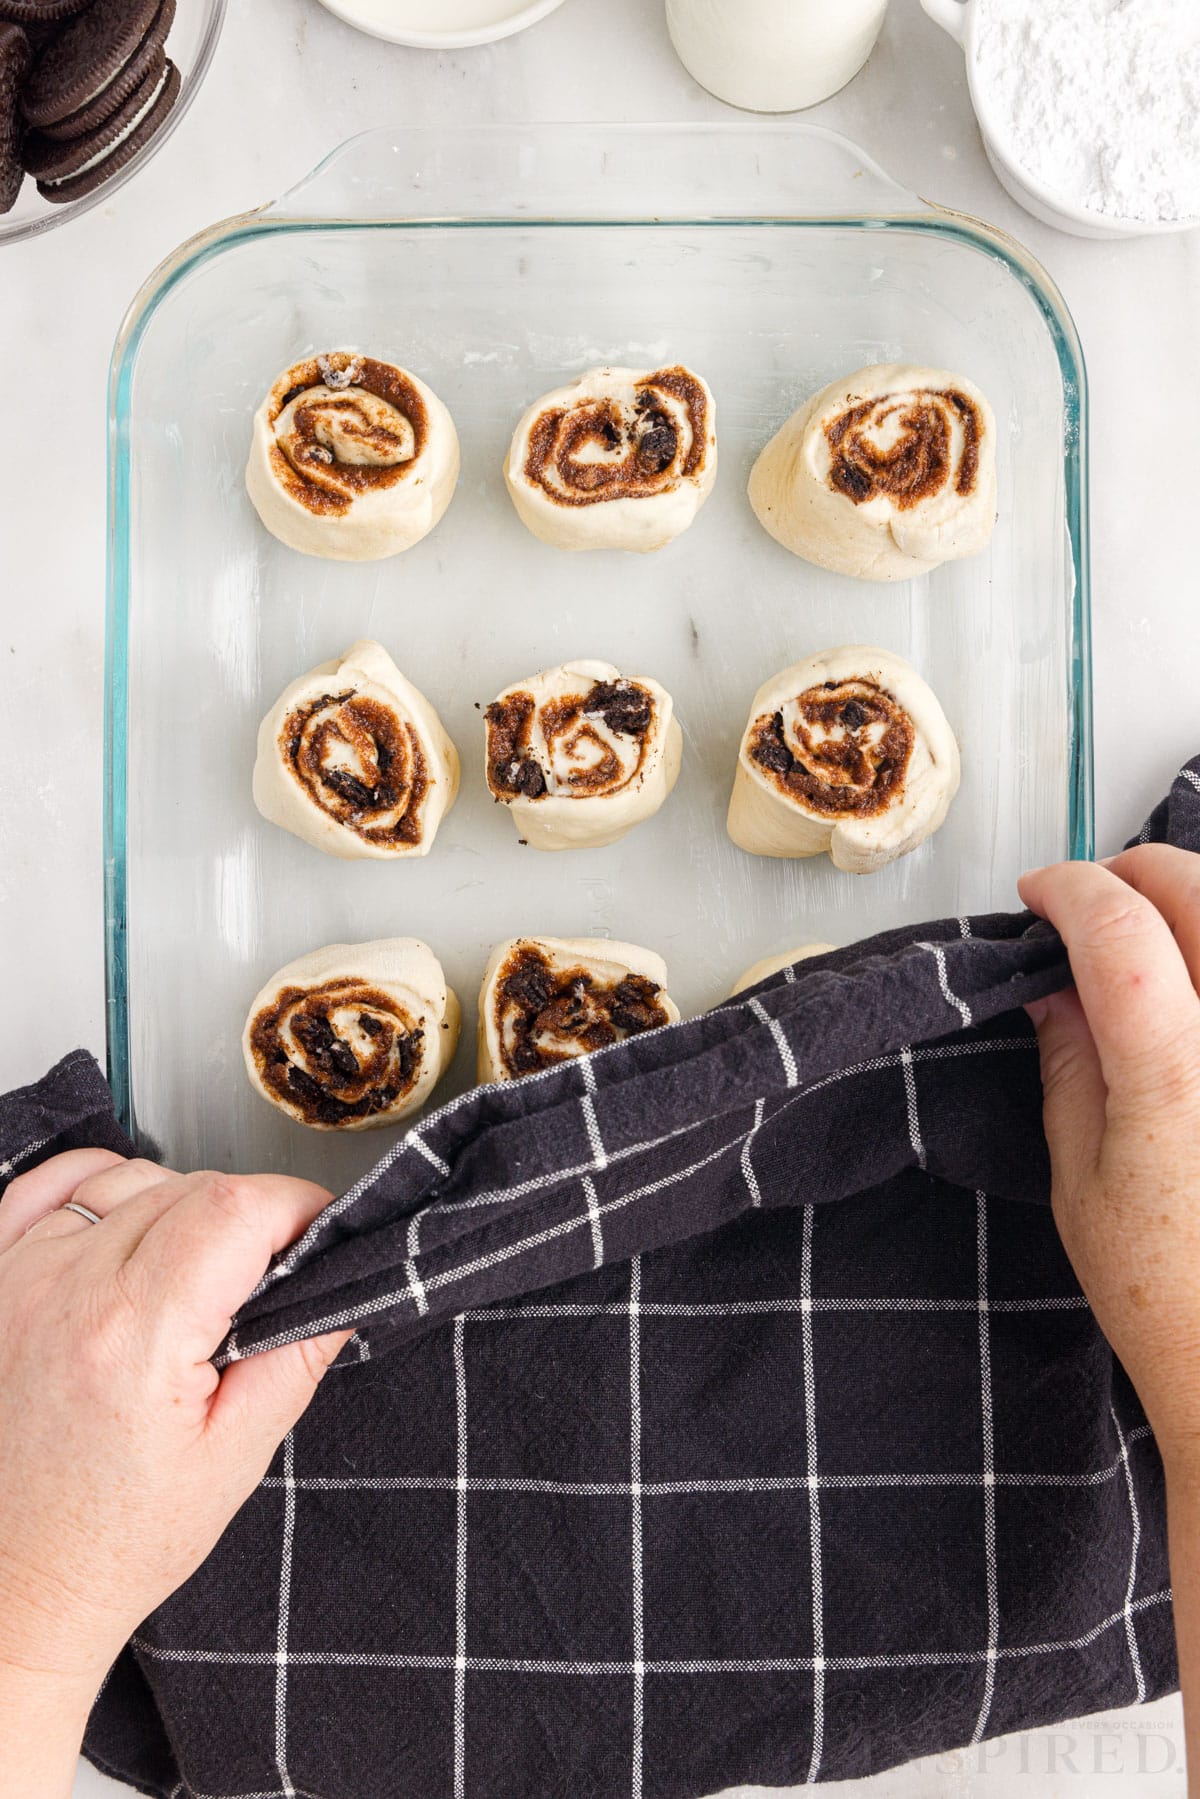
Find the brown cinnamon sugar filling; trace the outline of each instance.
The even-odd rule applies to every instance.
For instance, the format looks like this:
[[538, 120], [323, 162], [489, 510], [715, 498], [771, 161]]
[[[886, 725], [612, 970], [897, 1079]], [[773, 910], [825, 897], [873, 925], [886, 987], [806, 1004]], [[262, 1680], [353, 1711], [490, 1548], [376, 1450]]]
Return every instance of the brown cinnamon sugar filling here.
[[379, 844], [418, 845], [423, 835], [422, 809], [430, 783], [418, 733], [389, 707], [352, 689], [311, 700], [288, 715], [280, 735], [280, 746], [296, 779], [316, 806], [366, 841]]
[[334, 1126], [390, 1110], [411, 1091], [420, 1074], [423, 1032], [397, 1000], [365, 981], [350, 977], [311, 988], [285, 987], [255, 1017], [249, 1034], [255, 1066], [264, 1085], [306, 1123]]
[[[568, 779], [555, 790], [569, 798], [607, 793], [625, 786], [639, 774], [650, 746], [656, 711], [653, 695], [634, 681], [594, 682], [586, 694], [562, 696], [538, 706], [532, 694], [521, 689], [490, 704], [485, 713], [487, 728], [487, 778], [493, 794], [501, 800], [538, 799], [548, 791], [547, 775], [533, 742], [535, 721], [551, 756], [556, 752], [574, 762]], [[636, 759], [621, 758], [592, 721], [600, 719], [612, 735], [628, 739], [636, 749]]]
[[885, 811], [902, 792], [916, 734], [911, 719], [890, 695], [870, 681], [828, 682], [804, 692], [797, 698], [789, 737], [781, 711], [760, 716], [751, 728], [749, 756], [787, 796], [803, 807], [830, 817], [870, 817]]
[[[687, 370], [679, 365], [644, 376], [638, 383], [632, 414], [610, 397], [584, 402], [570, 410], [549, 410], [539, 417], [530, 436], [524, 469], [525, 478], [564, 506], [583, 506], [620, 498], [645, 498], [670, 489], [680, 480], [699, 474], [706, 456], [708, 401], [703, 385]], [[678, 427], [662, 397], [676, 401], [686, 411], [690, 440], [684, 449]], [[597, 447], [604, 453], [601, 460], [591, 460], [583, 453]]]
[[[334, 391], [297, 406], [292, 416], [293, 429], [285, 449], [278, 440], [271, 445], [270, 460], [275, 477], [290, 496], [314, 514], [344, 517], [360, 494], [393, 487], [406, 477], [424, 449], [430, 425], [424, 400], [404, 372], [387, 363], [342, 352], [333, 352], [299, 362], [277, 383], [268, 421], [272, 426], [286, 408], [309, 389], [326, 386]], [[342, 462], [320, 436], [322, 423], [335, 421], [340, 435], [352, 438], [377, 460], [360, 463]], [[411, 427], [413, 443], [409, 451], [402, 431], [392, 431], [361, 406], [352, 388], [367, 392], [395, 411]]]
[[631, 973], [608, 985], [582, 967], [556, 969], [536, 943], [522, 943], [509, 955], [496, 985], [493, 1002], [505, 1075], [516, 1079], [670, 1022], [659, 1000], [663, 989], [647, 978]]
[[[967, 498], [973, 491], [977, 480], [982, 423], [978, 407], [968, 396], [955, 389], [918, 391], [862, 401], [824, 427], [832, 458], [828, 483], [858, 505], [884, 494], [899, 510], [908, 510], [944, 488], [952, 478], [956, 494]], [[963, 442], [957, 465], [952, 469], [952, 434], [950, 412], [962, 426]], [[892, 445], [883, 449], [876, 441], [897, 413], [902, 430]]]

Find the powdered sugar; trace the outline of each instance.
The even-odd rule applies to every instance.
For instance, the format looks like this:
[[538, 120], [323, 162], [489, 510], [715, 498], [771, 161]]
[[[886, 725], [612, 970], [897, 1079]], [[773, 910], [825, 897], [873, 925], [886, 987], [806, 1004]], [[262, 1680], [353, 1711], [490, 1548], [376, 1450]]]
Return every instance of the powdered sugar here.
[[974, 83], [981, 114], [1000, 152], [1063, 202], [1110, 216], [1141, 222], [1200, 219], [1200, 0], [979, 0], [973, 37]]

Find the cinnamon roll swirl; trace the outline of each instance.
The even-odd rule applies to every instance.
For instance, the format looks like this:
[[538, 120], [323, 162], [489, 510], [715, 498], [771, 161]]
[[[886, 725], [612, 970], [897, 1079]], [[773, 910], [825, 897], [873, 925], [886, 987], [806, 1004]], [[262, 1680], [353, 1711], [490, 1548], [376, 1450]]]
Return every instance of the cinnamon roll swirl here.
[[667, 973], [664, 961], [648, 949], [605, 939], [522, 938], [500, 944], [491, 954], [479, 998], [478, 1077], [481, 1082], [506, 1081], [534, 1073], [678, 1020], [680, 1013], [666, 991]]
[[705, 382], [690, 369], [677, 365], [644, 374], [624, 368], [594, 368], [573, 384], [548, 393], [530, 407], [517, 425], [505, 465], [506, 483], [520, 518], [535, 536], [560, 548], [650, 551], [660, 548], [690, 526], [716, 479], [715, 402]]
[[289, 963], [270, 978], [252, 1002], [243, 1035], [243, 1054], [250, 1083], [263, 1098], [297, 1121], [318, 1130], [358, 1131], [394, 1124], [423, 1105], [454, 1055], [460, 1028], [460, 1007], [433, 952], [417, 939], [399, 938], [352, 945], [329, 945]]
[[866, 646], [849, 646], [820, 654], [781, 672], [758, 690], [742, 740], [728, 818], [729, 835], [738, 846], [757, 855], [802, 858], [827, 851], [837, 867], [856, 873], [868, 873], [911, 851], [942, 825], [960, 781], [958, 746], [936, 696], [908, 663], [886, 651]]
[[329, 854], [346, 859], [420, 857], [429, 853], [442, 818], [454, 803], [459, 783], [459, 757], [434, 708], [404, 676], [378, 643], [362, 639], [338, 659], [323, 664], [289, 684], [261, 723], [253, 779], [253, 798], [263, 816]]
[[798, 963], [830, 953], [839, 946], [833, 944], [820, 942], [810, 944], [758, 961], [743, 971], [731, 989], [730, 999]]
[[624, 678], [614, 665], [597, 661], [578, 661], [547, 670], [505, 690], [486, 708], [486, 773], [492, 796], [511, 810], [520, 837], [538, 849], [551, 850], [609, 845], [658, 810], [677, 781], [683, 739], [668, 692], [648, 677]]
[[246, 476], [248, 493], [263, 523], [281, 542], [310, 555], [354, 561], [381, 559], [410, 548], [435, 527], [450, 502], [459, 473], [459, 446], [454, 424], [445, 406], [421, 380], [399, 366], [350, 351], [334, 351], [304, 359], [280, 375], [256, 414]]
[[996, 518], [995, 422], [988, 400], [969, 380], [943, 370], [895, 365], [869, 367], [816, 393], [780, 430], [755, 462], [749, 485], [750, 501], [763, 527], [791, 552], [822, 567], [868, 579], [893, 581], [924, 573], [949, 560], [975, 555], [987, 546]]

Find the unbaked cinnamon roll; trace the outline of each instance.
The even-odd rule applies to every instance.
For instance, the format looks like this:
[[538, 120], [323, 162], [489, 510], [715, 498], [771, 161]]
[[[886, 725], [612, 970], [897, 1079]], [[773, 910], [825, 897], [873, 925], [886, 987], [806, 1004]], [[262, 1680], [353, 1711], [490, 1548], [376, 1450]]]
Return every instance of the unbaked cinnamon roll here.
[[450, 502], [459, 473], [459, 446], [454, 424], [445, 406], [417, 376], [395, 365], [355, 352], [335, 351], [304, 359], [279, 376], [256, 414], [246, 476], [248, 493], [262, 521], [275, 536], [293, 548], [312, 555], [353, 561], [381, 559], [410, 548], [435, 527]]
[[252, 1002], [243, 1036], [243, 1053], [249, 1078], [257, 1093], [289, 1116], [313, 1129], [355, 1131], [393, 1125], [422, 1106], [453, 1057], [460, 1029], [460, 1006], [433, 952], [417, 939], [397, 938], [352, 945], [332, 944], [289, 963], [272, 976]]
[[380, 644], [364, 639], [354, 644], [341, 659], [323, 664], [291, 683], [261, 723], [253, 779], [253, 798], [263, 816], [329, 854], [347, 859], [422, 857], [430, 851], [440, 822], [456, 798], [459, 781], [458, 755], [434, 708], [404, 676]]
[[606, 939], [521, 938], [502, 943], [491, 953], [479, 1001], [478, 1076], [481, 1082], [511, 1080], [540, 1071], [678, 1020], [680, 1013], [666, 992], [666, 964], [652, 951]]
[[547, 670], [505, 690], [486, 708], [486, 773], [492, 796], [510, 809], [520, 837], [538, 849], [551, 850], [608, 845], [657, 811], [676, 783], [683, 742], [670, 694], [648, 677], [624, 678], [613, 664], [582, 660]]
[[961, 778], [957, 741], [933, 692], [906, 661], [876, 647], [849, 646], [820, 654], [781, 672], [758, 690], [742, 740], [728, 818], [729, 835], [738, 846], [757, 855], [802, 858], [827, 851], [837, 867], [856, 873], [870, 872], [914, 849], [942, 825]]
[[892, 581], [924, 573], [947, 561], [975, 555], [988, 544], [996, 518], [995, 423], [989, 402], [971, 381], [943, 370], [895, 365], [869, 367], [820, 391], [790, 418], [759, 456], [751, 475], [748, 496], [761, 523], [786, 549], [822, 567], [873, 580]]
[[690, 369], [677, 365], [645, 374], [622, 368], [591, 369], [575, 383], [546, 394], [529, 408], [517, 426], [505, 465], [506, 482], [520, 518], [535, 536], [560, 548], [650, 551], [662, 547], [692, 524], [716, 477], [715, 402], [705, 382]]
[[730, 999], [798, 963], [830, 953], [839, 947], [829, 943], [820, 942], [810, 944], [758, 961], [743, 971], [731, 989]]

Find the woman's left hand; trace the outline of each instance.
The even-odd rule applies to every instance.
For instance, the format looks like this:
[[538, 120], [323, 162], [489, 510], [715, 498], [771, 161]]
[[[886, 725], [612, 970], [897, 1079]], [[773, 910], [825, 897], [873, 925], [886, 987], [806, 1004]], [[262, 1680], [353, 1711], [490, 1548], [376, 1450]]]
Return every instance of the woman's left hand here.
[[[324, 1188], [276, 1176], [179, 1175], [148, 1162], [83, 1149], [59, 1156], [13, 1181], [0, 1201], [0, 1719], [7, 1695], [28, 1708], [81, 1720], [109, 1666], [136, 1626], [199, 1566], [264, 1474], [279, 1443], [301, 1415], [349, 1332], [284, 1346], [216, 1370], [210, 1360], [274, 1254], [294, 1240], [330, 1200]], [[15, 1750], [0, 1721], [0, 1788], [31, 1798], [66, 1790], [14, 1765]], [[100, 1217], [98, 1225], [62, 1208], [71, 1199]]]

